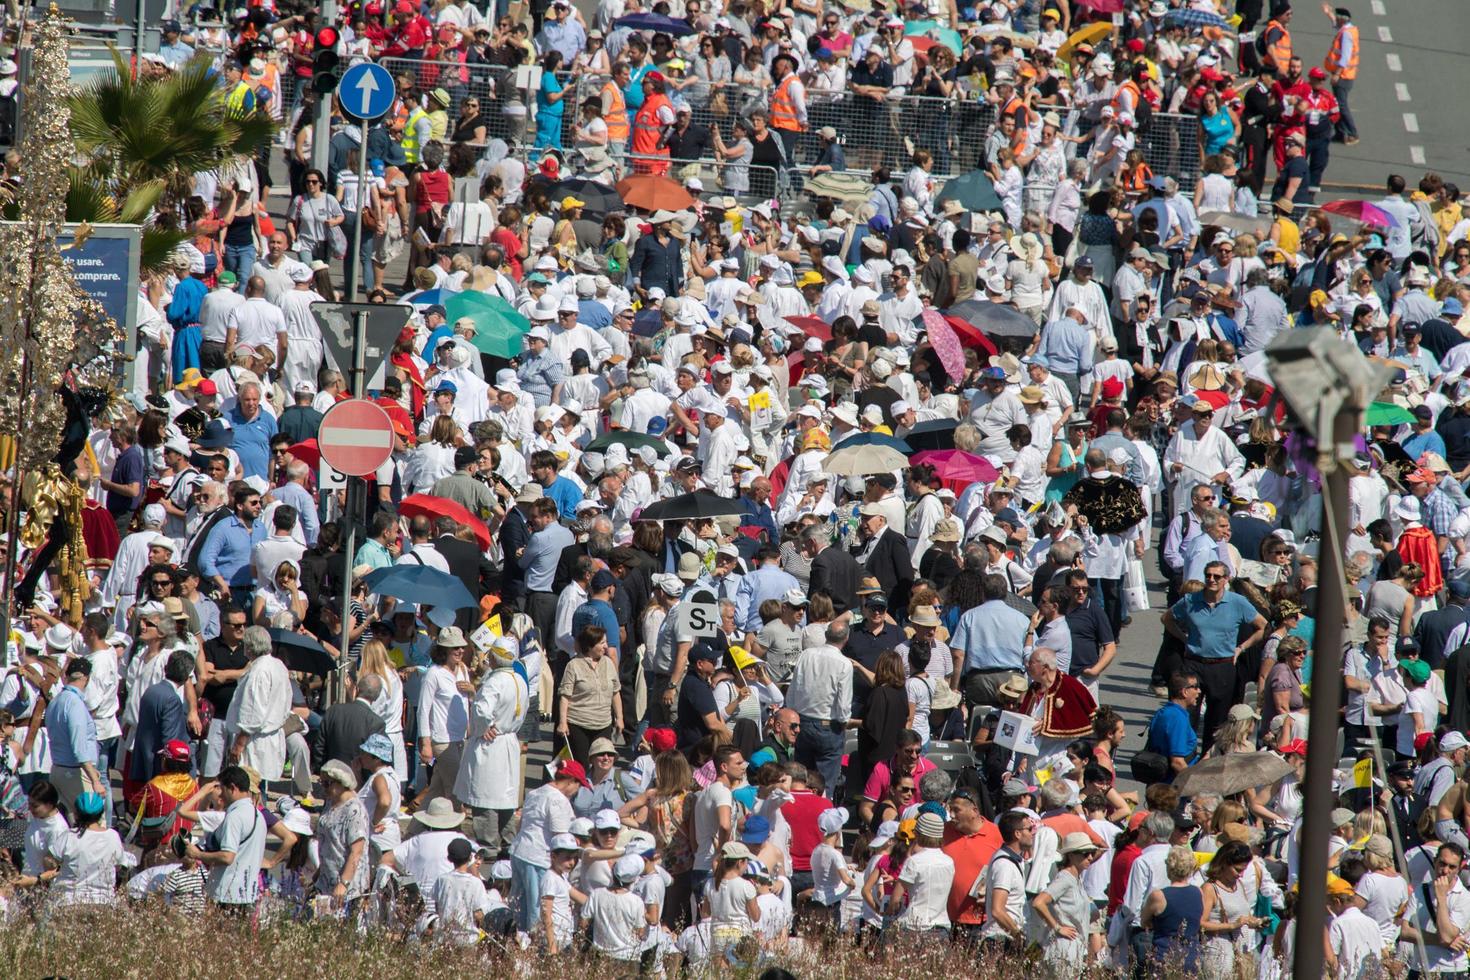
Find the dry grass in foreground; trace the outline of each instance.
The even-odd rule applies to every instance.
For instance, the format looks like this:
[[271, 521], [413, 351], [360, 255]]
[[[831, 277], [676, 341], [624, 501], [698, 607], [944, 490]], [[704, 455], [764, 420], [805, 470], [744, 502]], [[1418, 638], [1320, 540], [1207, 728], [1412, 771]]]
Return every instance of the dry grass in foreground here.
[[[191, 980], [238, 980], [243, 976], [288, 980], [348, 976], [390, 980], [419, 980], [426, 976], [490, 976], [539, 980], [615, 980], [636, 975], [636, 969], [621, 974], [609, 969], [609, 962], [577, 957], [550, 959], [533, 950], [507, 953], [493, 946], [463, 949], [413, 943], [382, 935], [361, 935], [335, 922], [300, 923], [280, 921], [256, 925], [216, 916], [189, 918], [151, 906], [120, 906], [103, 910], [65, 911], [41, 923], [20, 919], [0, 929], [0, 977], [29, 978], [57, 976], [78, 980], [152, 980], [163, 977], [187, 977]], [[779, 967], [800, 978], [840, 978], [844, 980], [933, 980], [945, 977], [982, 976], [989, 980], [1043, 980], [1048, 971], [1023, 957], [985, 959], [944, 942], [899, 940], [880, 952], [840, 943], [804, 956], [774, 956], [744, 968], [723, 964], [703, 975], [756, 979], [767, 967]]]

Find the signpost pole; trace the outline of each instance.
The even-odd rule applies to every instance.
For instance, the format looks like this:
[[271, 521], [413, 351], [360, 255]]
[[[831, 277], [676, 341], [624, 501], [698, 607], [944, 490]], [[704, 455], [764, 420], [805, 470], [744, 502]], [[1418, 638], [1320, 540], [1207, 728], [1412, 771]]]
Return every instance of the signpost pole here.
[[[351, 645], [352, 570], [354, 566], [357, 522], [364, 509], [364, 483], [363, 478], [349, 475], [347, 481], [344, 512], [347, 531], [344, 547], [345, 571], [342, 601], [342, 614], [341, 657], [346, 658]], [[362, 398], [365, 385], [365, 349], [366, 311], [354, 312], [353, 355], [350, 382], [353, 398]], [[331, 687], [331, 700], [340, 703], [345, 697], [345, 683], [340, 669], [334, 677]]]

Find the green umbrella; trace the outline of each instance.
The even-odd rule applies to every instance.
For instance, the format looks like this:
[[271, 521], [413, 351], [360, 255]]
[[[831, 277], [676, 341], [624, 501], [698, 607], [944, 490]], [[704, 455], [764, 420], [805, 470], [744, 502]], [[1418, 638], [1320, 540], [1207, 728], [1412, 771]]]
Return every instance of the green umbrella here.
[[940, 205], [949, 199], [957, 200], [967, 211], [974, 212], [1000, 211], [1003, 207], [1001, 200], [994, 189], [992, 180], [984, 171], [976, 170], [960, 176], [946, 182], [936, 199], [936, 205]]
[[490, 355], [508, 358], [521, 354], [523, 336], [530, 328], [529, 321], [502, 298], [475, 291], [464, 291], [451, 296], [445, 304], [447, 319], [451, 324], [463, 317], [471, 318], [476, 323], [476, 332], [470, 342], [479, 350]]
[[930, 37], [950, 48], [957, 56], [962, 50], [962, 39], [958, 32], [934, 20], [910, 21], [905, 25], [904, 32], [906, 36], [925, 36]]
[[632, 450], [645, 446], [652, 448], [661, 456], [670, 455], [670, 449], [664, 441], [644, 433], [625, 430], [617, 430], [600, 435], [587, 444], [585, 452], [604, 452], [613, 444], [621, 444]]
[[1376, 401], [1371, 403], [1366, 412], [1366, 424], [1370, 426], [1383, 426], [1403, 424], [1411, 424], [1416, 420], [1409, 410], [1391, 402]]

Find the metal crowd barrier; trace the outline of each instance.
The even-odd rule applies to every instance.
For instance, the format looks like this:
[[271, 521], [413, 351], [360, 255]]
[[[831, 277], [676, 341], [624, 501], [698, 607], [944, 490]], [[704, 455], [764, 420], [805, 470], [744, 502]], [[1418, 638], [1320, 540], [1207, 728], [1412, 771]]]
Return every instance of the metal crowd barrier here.
[[[839, 132], [849, 170], [867, 172], [881, 164], [898, 176], [910, 167], [914, 150], [925, 149], [933, 155], [935, 178], [953, 177], [982, 167], [985, 143], [996, 118], [995, 106], [982, 101], [907, 95], [877, 101], [851, 92], [833, 93], [807, 90], [808, 127], [797, 139], [790, 167], [808, 167], [816, 161], [821, 148], [816, 132], [829, 125]], [[398, 77], [407, 73], [419, 92], [443, 86], [451, 97], [451, 126], [463, 98], [478, 96], [491, 138], [515, 138], [530, 145], [535, 139], [535, 95], [516, 86], [515, 69], [393, 57], [380, 59], [380, 64]], [[1175, 176], [1182, 190], [1191, 191], [1199, 176], [1198, 121], [1195, 115], [1153, 113], [1137, 139], [1152, 172]], [[718, 126], [725, 140], [730, 141], [733, 121], [759, 109], [769, 114], [769, 89], [732, 84], [687, 87], [679, 96], [691, 105], [693, 126]], [[605, 76], [583, 75], [573, 83], [569, 73], [558, 71], [558, 78], [571, 89], [563, 100], [561, 147], [571, 149], [582, 99], [599, 99]], [[527, 116], [507, 115], [504, 108], [512, 103], [528, 107]], [[779, 181], [771, 196], [781, 196]]]

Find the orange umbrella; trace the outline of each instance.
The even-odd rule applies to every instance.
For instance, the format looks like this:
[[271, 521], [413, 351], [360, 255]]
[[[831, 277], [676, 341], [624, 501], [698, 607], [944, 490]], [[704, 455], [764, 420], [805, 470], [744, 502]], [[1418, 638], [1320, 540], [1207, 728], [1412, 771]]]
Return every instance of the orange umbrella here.
[[626, 205], [649, 211], [665, 210], [676, 211], [692, 208], [695, 199], [676, 181], [668, 177], [652, 174], [634, 174], [617, 183], [615, 189]]

